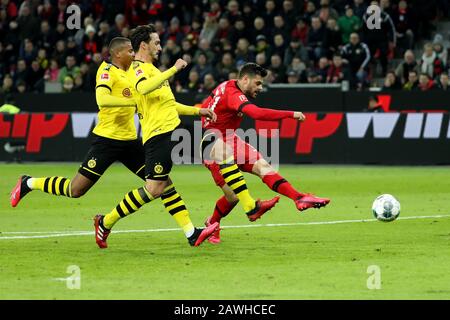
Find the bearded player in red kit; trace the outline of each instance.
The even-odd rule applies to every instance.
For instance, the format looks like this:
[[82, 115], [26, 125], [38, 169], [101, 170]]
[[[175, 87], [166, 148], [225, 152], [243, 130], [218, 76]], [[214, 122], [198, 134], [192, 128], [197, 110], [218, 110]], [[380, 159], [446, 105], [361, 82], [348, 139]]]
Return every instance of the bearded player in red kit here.
[[[287, 118], [293, 118], [303, 122], [305, 118], [302, 112], [277, 110], [258, 107], [249, 101], [247, 97], [254, 98], [262, 91], [263, 78], [267, 76], [267, 70], [255, 63], [246, 63], [241, 69], [237, 80], [230, 80], [222, 83], [212, 91], [211, 95], [203, 102], [202, 108], [208, 108], [215, 112], [218, 119], [214, 122], [203, 119], [202, 127], [205, 131], [203, 137], [201, 148], [203, 154], [206, 147], [211, 148], [210, 159], [203, 158], [203, 163], [210, 171], [216, 184], [223, 190], [224, 194], [216, 203], [213, 215], [207, 218], [205, 224], [208, 226], [219, 221], [230, 212], [238, 202], [242, 203], [245, 210], [247, 204], [242, 202], [247, 200], [241, 196], [242, 185], [247, 188], [241, 171], [251, 173], [260, 177], [265, 184], [272, 190], [293, 200], [297, 209], [301, 211], [311, 208], [319, 208], [327, 205], [331, 199], [317, 197], [313, 195], [299, 192], [270, 165], [255, 148], [248, 144], [235, 134], [241, 123], [244, 114], [256, 120], [277, 120]], [[212, 243], [220, 243], [219, 229], [208, 240]], [[272, 201], [276, 203], [280, 197], [275, 197]]]

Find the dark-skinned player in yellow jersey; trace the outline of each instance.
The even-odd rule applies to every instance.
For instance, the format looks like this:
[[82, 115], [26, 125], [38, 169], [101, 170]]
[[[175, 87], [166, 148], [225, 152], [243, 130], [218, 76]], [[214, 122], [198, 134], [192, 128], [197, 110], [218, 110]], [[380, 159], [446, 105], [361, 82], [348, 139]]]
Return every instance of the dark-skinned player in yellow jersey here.
[[163, 73], [154, 66], [162, 50], [159, 37], [153, 25], [146, 25], [138, 27], [131, 32], [130, 38], [136, 54], [132, 67], [128, 70], [128, 76], [136, 103], [142, 130], [145, 153], [145, 174], [146, 182], [144, 186], [131, 191], [106, 215], [96, 215], [95, 224], [96, 241], [100, 248], [107, 247], [107, 239], [113, 226], [121, 219], [140, 209], [143, 205], [161, 197], [162, 201], [183, 231], [190, 245], [198, 246], [216, 230], [218, 224], [212, 224], [205, 228], [196, 228], [190, 220], [189, 213], [181, 196], [177, 193], [169, 176], [172, 166], [171, 153], [174, 143], [171, 139], [172, 132], [178, 127], [181, 121], [178, 115], [197, 115], [209, 118], [213, 123], [215, 119], [215, 113], [208, 109], [203, 109], [184, 105], [176, 102], [168, 82], [169, 78], [179, 71], [185, 68], [187, 64], [184, 60], [178, 59], [173, 67]]

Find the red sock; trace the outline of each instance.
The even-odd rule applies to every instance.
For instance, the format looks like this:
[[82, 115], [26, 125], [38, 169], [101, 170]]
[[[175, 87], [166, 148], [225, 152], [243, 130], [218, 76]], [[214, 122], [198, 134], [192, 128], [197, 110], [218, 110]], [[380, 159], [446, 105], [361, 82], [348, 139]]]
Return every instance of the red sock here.
[[299, 192], [288, 182], [280, 175], [277, 173], [270, 173], [266, 175], [265, 175], [262, 180], [270, 189], [278, 193], [286, 196], [290, 198], [295, 201], [295, 200], [300, 197], [304, 195], [303, 194]]
[[232, 210], [235, 207], [236, 203], [229, 203], [225, 196], [222, 196], [216, 203], [215, 207], [214, 212], [210, 221], [212, 223], [216, 222], [220, 222], [221, 219], [229, 214]]

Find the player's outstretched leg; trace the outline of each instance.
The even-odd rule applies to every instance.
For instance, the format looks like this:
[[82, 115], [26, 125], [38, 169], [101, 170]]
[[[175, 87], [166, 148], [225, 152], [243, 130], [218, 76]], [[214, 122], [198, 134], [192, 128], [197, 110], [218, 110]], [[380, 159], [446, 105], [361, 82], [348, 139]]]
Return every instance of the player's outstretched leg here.
[[[205, 224], [206, 226], [210, 226], [212, 224], [216, 222], [220, 224], [221, 219], [228, 215], [236, 205], [238, 202], [237, 198], [227, 185], [223, 185], [222, 189], [226, 195], [218, 199], [215, 206], [213, 214], [206, 219]], [[207, 241], [213, 244], [217, 244], [221, 242], [220, 237], [220, 228], [218, 228], [211, 236]]]
[[47, 193], [55, 195], [60, 195], [68, 197], [71, 197], [70, 179], [62, 177], [53, 177], [37, 178], [33, 178], [27, 175], [22, 175], [19, 179], [17, 183], [11, 192], [10, 196], [10, 200], [12, 207], [16, 207], [21, 200], [32, 190], [40, 190]]
[[293, 200], [298, 210], [301, 211], [305, 210], [309, 208], [318, 208], [326, 206], [331, 200], [327, 198], [320, 198], [313, 195], [309, 194], [302, 193], [298, 191], [284, 178], [280, 174], [276, 173], [270, 165], [266, 161], [262, 159], [255, 164], [253, 168], [253, 172], [261, 177], [263, 182], [272, 190], [289, 198]]

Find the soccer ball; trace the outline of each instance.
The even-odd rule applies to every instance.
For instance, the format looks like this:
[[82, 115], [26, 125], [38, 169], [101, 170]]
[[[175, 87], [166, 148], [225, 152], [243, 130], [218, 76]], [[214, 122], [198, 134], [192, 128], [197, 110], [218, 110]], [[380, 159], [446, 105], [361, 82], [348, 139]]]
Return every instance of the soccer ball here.
[[400, 203], [396, 198], [389, 194], [384, 194], [377, 197], [373, 203], [372, 207], [372, 211], [374, 216], [377, 220], [385, 222], [389, 222], [394, 220], [399, 217], [400, 211]]

